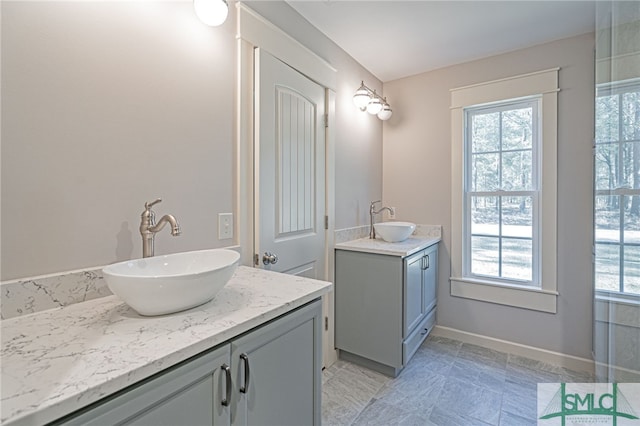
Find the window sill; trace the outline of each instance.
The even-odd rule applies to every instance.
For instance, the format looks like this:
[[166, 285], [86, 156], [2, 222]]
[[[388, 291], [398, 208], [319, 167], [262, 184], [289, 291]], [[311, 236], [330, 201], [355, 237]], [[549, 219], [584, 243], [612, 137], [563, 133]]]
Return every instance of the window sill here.
[[640, 328], [640, 324], [638, 324], [638, 311], [640, 308], [640, 298], [638, 297], [621, 295], [604, 291], [596, 291], [595, 306], [595, 321], [600, 322], [636, 328]]
[[634, 296], [635, 295], [622, 294], [614, 292], [604, 291], [600, 290], [596, 290], [596, 300], [599, 301], [611, 303], [628, 305], [635, 306], [640, 306], [640, 295]]
[[557, 311], [557, 301], [558, 293], [541, 289], [514, 285], [506, 285], [485, 281], [465, 278], [451, 277], [451, 296], [466, 298], [493, 303], [555, 314]]

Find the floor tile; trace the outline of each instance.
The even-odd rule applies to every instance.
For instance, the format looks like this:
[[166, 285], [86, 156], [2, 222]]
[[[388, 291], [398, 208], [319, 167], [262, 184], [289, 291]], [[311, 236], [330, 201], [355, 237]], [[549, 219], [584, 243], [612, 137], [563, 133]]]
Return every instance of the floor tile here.
[[322, 420], [324, 425], [367, 426], [403, 425], [446, 426], [506, 426], [535, 425], [537, 413], [537, 383], [580, 382], [592, 382], [590, 375], [530, 359], [440, 337], [430, 336], [418, 350], [410, 362], [397, 378], [391, 378], [363, 367], [344, 361], [338, 361], [323, 372], [323, 393]]
[[534, 389], [530, 384], [523, 385], [519, 383], [513, 382], [507, 380], [502, 397], [502, 411], [504, 412], [531, 420], [535, 420], [537, 415], [537, 384]]
[[523, 366], [514, 364], [508, 364], [506, 368], [506, 380], [520, 384], [522, 386], [531, 388], [535, 390], [538, 383], [558, 383], [561, 377], [559, 374], [543, 370], [533, 370]]
[[439, 355], [456, 356], [462, 345], [462, 342], [438, 336], [429, 336], [419, 351], [425, 351], [434, 353]]
[[354, 426], [381, 425], [395, 425], [412, 426], [425, 425], [428, 421], [428, 416], [431, 412], [426, 412], [424, 417], [419, 416], [416, 412], [409, 412], [401, 409], [394, 405], [375, 399], [374, 398], [371, 402], [356, 419], [353, 424]]
[[430, 415], [429, 420], [432, 424], [439, 426], [487, 426], [488, 424], [476, 419], [471, 418], [466, 416], [444, 410], [439, 407], [435, 407]]
[[537, 425], [537, 421], [534, 419], [528, 419], [503, 411], [500, 417], [500, 421], [499, 426], [533, 426]]
[[482, 362], [487, 365], [498, 368], [504, 368], [507, 364], [508, 354], [468, 343], [463, 343], [458, 353], [458, 358], [466, 359], [468, 360]]
[[446, 381], [446, 377], [438, 374], [428, 374], [420, 377], [421, 384], [419, 388], [411, 390], [404, 386], [404, 380], [395, 380], [388, 383], [380, 390], [376, 396], [380, 401], [393, 405], [408, 412], [414, 412], [419, 416], [424, 416], [429, 413], [432, 409], [443, 390]]

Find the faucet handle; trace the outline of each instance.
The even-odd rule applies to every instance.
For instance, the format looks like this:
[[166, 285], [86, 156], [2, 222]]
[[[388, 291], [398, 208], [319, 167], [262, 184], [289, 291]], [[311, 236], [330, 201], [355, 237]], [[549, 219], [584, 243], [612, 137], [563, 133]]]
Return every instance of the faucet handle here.
[[153, 206], [156, 204], [161, 202], [162, 200], [161, 198], [157, 198], [156, 200], [149, 202], [145, 202], [145, 210], [150, 210], [152, 206]]
[[372, 201], [370, 204], [370, 210], [373, 210], [376, 203], [381, 203], [381, 200], [376, 200], [378, 201]]

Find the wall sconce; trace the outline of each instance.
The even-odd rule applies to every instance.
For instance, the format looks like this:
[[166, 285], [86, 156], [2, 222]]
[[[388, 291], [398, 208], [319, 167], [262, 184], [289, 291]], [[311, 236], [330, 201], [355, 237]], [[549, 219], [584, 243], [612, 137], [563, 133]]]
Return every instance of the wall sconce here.
[[218, 26], [225, 22], [228, 14], [228, 4], [226, 0], [194, 0], [194, 5], [195, 13], [202, 22], [210, 26]]
[[388, 120], [392, 115], [392, 110], [386, 99], [379, 96], [376, 92], [377, 91], [369, 89], [362, 80], [360, 87], [356, 91], [353, 97], [354, 103], [361, 111], [366, 111], [372, 115], [376, 115], [381, 120]]

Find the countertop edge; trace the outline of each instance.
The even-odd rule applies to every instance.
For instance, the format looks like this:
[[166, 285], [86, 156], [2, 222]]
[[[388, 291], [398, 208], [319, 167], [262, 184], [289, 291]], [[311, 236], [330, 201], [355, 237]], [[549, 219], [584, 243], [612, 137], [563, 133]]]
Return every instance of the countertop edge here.
[[[342, 250], [362, 252], [402, 257], [407, 257], [417, 252], [440, 242], [441, 237], [424, 237], [414, 236], [400, 243], [389, 243], [379, 239], [373, 240], [366, 238], [340, 243], [335, 245], [335, 250]], [[400, 248], [404, 246], [406, 248]]]

